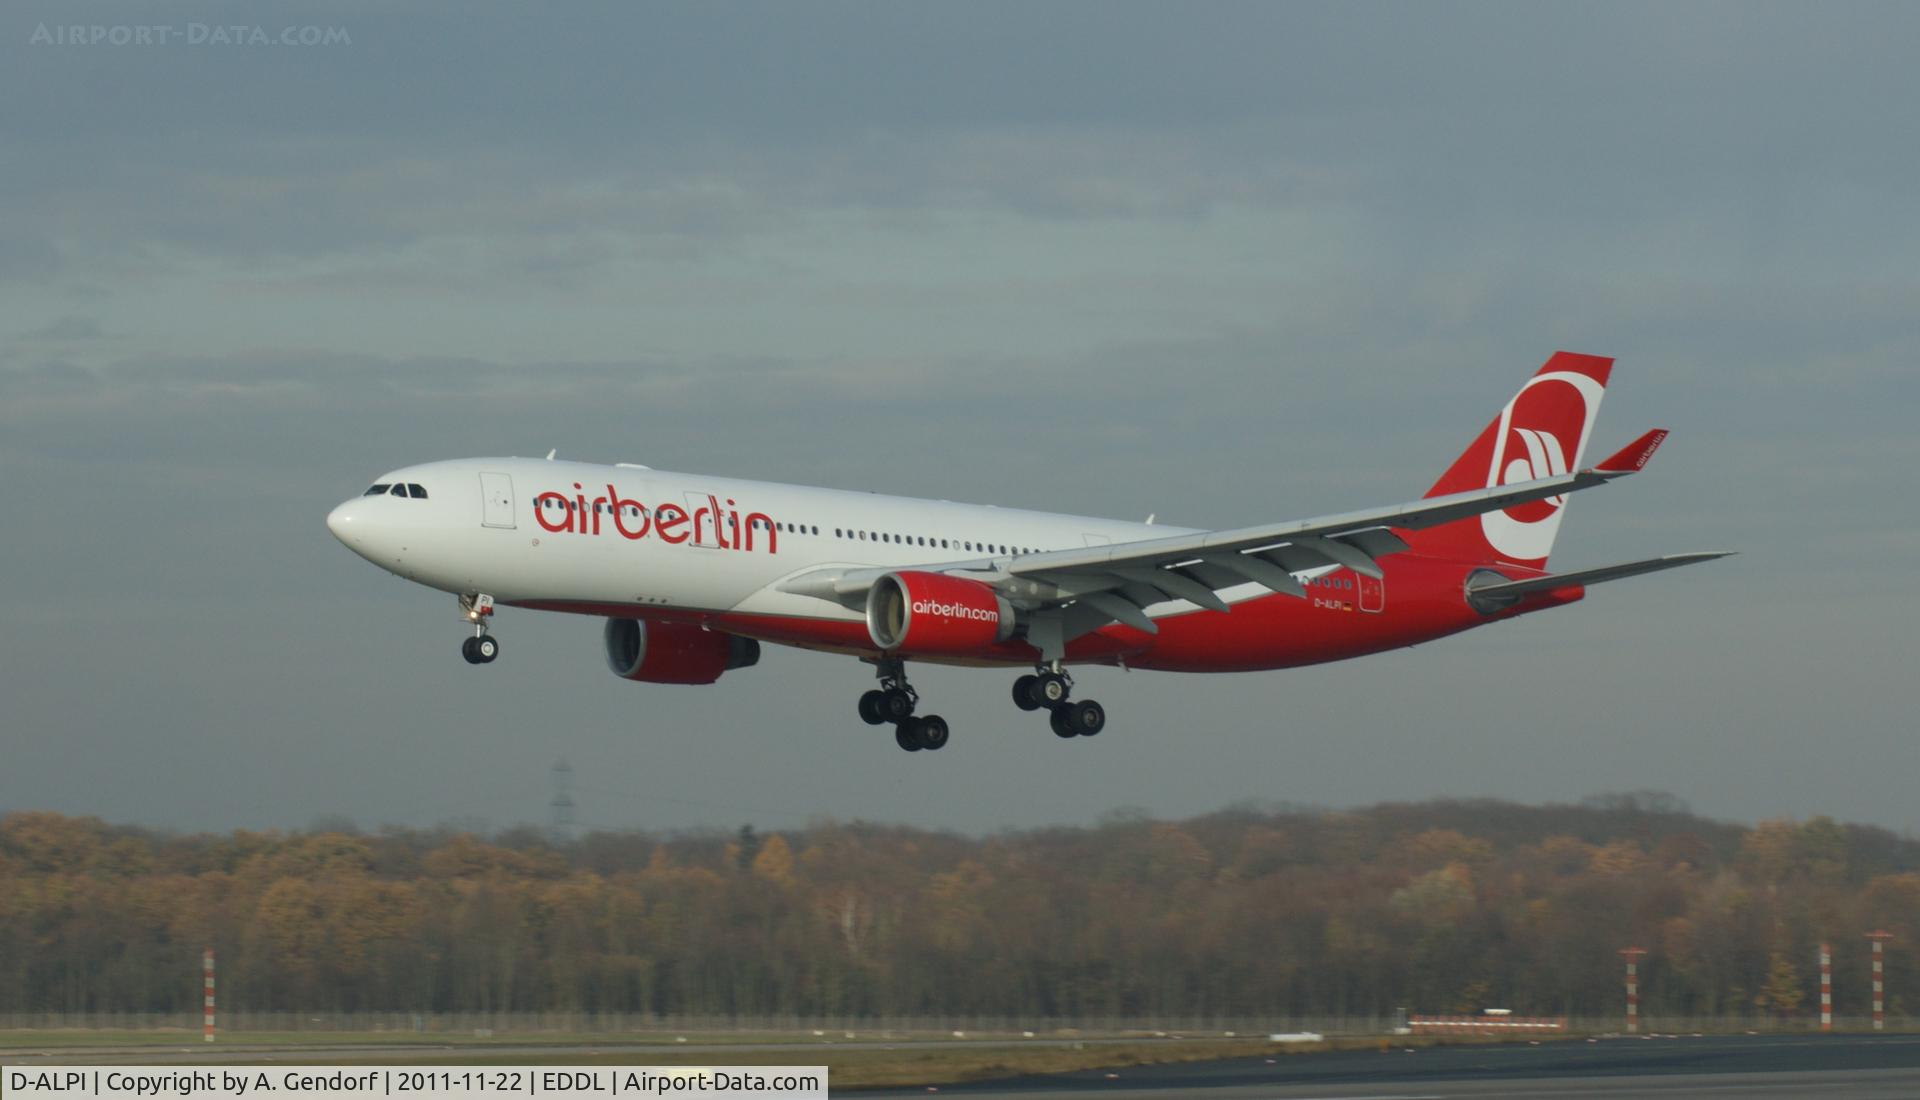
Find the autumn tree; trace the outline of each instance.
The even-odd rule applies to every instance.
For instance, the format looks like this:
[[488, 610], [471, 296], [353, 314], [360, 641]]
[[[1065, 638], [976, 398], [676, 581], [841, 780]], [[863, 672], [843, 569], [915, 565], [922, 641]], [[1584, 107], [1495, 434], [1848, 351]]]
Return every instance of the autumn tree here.
[[303, 831], [178, 836], [36, 811], [0, 817], [0, 1011], [169, 1011], [195, 1007], [199, 950], [221, 950], [222, 1005], [244, 1010], [452, 1012], [530, 1011], [851, 1017], [960, 1013], [1030, 1019], [1095, 1015], [1167, 1020], [1469, 1010], [1496, 1003], [1525, 1012], [1614, 1015], [1620, 999], [1617, 947], [1629, 941], [1649, 946], [1641, 997], [1646, 1014], [1791, 1016], [1805, 1004], [1804, 967], [1816, 942], [1874, 926], [1895, 932], [1888, 973], [1895, 996], [1919, 979], [1908, 944], [1920, 943], [1920, 845], [1882, 830], [1819, 819], [1742, 827], [1698, 818], [1667, 800], [1640, 794], [1567, 806], [1528, 807], [1477, 799], [1393, 804], [1353, 811], [1241, 807], [1177, 823], [1118, 813], [1089, 828], [1048, 828], [978, 837], [869, 823], [822, 822], [783, 832], [594, 833], [556, 848], [536, 829], [480, 835], [453, 829], [358, 830], [340, 821]]

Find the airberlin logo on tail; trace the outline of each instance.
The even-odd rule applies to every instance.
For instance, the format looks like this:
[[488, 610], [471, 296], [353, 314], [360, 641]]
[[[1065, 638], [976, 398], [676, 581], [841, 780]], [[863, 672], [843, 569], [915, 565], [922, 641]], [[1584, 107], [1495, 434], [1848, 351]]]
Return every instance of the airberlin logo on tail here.
[[668, 501], [650, 509], [637, 501], [621, 497], [615, 487], [608, 483], [605, 495], [587, 498], [580, 483], [573, 483], [574, 495], [548, 491], [533, 497], [535, 519], [548, 532], [599, 535], [610, 530], [633, 542], [651, 536], [670, 544], [694, 543], [725, 549], [756, 551], [756, 535], [764, 535], [764, 553], [777, 553], [777, 527], [765, 513], [751, 512], [742, 517], [735, 507], [735, 500], [706, 496], [706, 504], [689, 509]]
[[[1565, 475], [1571, 471], [1584, 449], [1604, 391], [1603, 383], [1579, 372], [1557, 371], [1535, 376], [1503, 410], [1498, 425], [1486, 483], [1488, 488]], [[1485, 538], [1499, 552], [1516, 561], [1538, 561], [1548, 557], [1566, 502], [1565, 494], [1482, 514], [1480, 521]]]
[[[1561, 476], [1570, 471], [1568, 457], [1558, 437], [1549, 429], [1516, 428], [1510, 433], [1522, 446], [1524, 453], [1510, 460], [1500, 478], [1500, 484], [1509, 485], [1532, 480]], [[1537, 501], [1530, 501], [1506, 509], [1508, 515], [1523, 522], [1536, 522], [1555, 512], [1564, 505], [1567, 497], [1563, 494]], [[1513, 453], [1511, 442], [1507, 451]]]
[[914, 601], [911, 605], [911, 612], [916, 615], [929, 614], [949, 619], [958, 618], [993, 623], [997, 623], [1001, 620], [997, 608], [985, 608], [958, 603], [944, 603], [924, 599]]

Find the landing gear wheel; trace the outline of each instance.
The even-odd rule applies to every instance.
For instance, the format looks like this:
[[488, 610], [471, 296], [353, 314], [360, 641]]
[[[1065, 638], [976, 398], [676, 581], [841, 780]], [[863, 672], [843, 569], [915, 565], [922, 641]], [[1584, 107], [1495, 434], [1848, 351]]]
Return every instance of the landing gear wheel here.
[[896, 727], [896, 742], [903, 750], [916, 751], [926, 747], [938, 748], [945, 743], [945, 723], [936, 718], [930, 720], [939, 724], [940, 732], [939, 743], [930, 746], [923, 743], [920, 732], [926, 721], [913, 718], [919, 697], [907, 680], [904, 662], [896, 657], [872, 658], [879, 681], [879, 687], [860, 696], [858, 710], [862, 719], [871, 724], [893, 723]]
[[950, 734], [949, 726], [943, 717], [935, 715], [928, 715], [913, 722], [917, 739], [921, 747], [929, 751], [937, 751], [947, 744]]
[[1035, 699], [1034, 694], [1039, 678], [1033, 675], [1023, 675], [1015, 680], [1012, 687], [1012, 699], [1022, 711], [1033, 711], [1041, 708], [1041, 703]]
[[479, 593], [458, 595], [458, 602], [462, 610], [462, 617], [471, 627], [473, 635], [463, 642], [461, 651], [464, 659], [471, 664], [489, 664], [498, 656], [498, 643], [488, 634], [488, 621], [494, 613], [494, 600], [490, 595]]
[[1070, 683], [1065, 676], [1058, 672], [1046, 671], [1035, 676], [1035, 684], [1032, 690], [1032, 697], [1039, 706], [1056, 707], [1066, 702], [1069, 697], [1071, 689]]
[[1049, 723], [1052, 730], [1057, 737], [1064, 739], [1070, 739], [1078, 736], [1078, 731], [1071, 725], [1068, 707], [1054, 707], [1050, 712]]
[[1104, 708], [1094, 700], [1084, 700], [1076, 703], [1071, 703], [1057, 709], [1054, 713], [1067, 715], [1065, 722], [1078, 736], [1092, 737], [1100, 733], [1104, 728], [1106, 720]]
[[878, 709], [884, 720], [903, 722], [912, 715], [915, 705], [915, 699], [905, 688], [893, 687], [881, 692], [882, 699]]

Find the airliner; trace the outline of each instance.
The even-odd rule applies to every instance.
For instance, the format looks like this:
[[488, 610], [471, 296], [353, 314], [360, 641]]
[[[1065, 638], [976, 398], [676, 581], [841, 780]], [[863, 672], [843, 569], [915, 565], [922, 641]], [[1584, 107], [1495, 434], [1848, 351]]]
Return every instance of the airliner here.
[[904, 497], [546, 458], [482, 458], [432, 462], [391, 471], [326, 516], [329, 530], [356, 554], [405, 579], [455, 595], [468, 629], [462, 652], [469, 664], [492, 664], [501, 650], [491, 622], [501, 606], [604, 617], [604, 654], [615, 676], [654, 684], [707, 684], [757, 663], [765, 642], [856, 657], [872, 666], [878, 684], [858, 698], [857, 714], [872, 726], [892, 725], [899, 749], [938, 750], [949, 742], [949, 723], [920, 709], [907, 662], [1023, 670], [1010, 687], [1019, 709], [1045, 712], [1057, 737], [1096, 736], [1107, 722], [1100, 703], [1072, 697], [1071, 665], [1202, 673], [1271, 670], [1342, 660], [1420, 643], [1583, 599], [1586, 586], [1726, 556], [1701, 551], [1553, 574], [1545, 566], [1570, 495], [1643, 470], [1668, 433], [1653, 429], [1593, 466], [1581, 466], [1614, 360], [1559, 351], [1537, 371], [1417, 502], [1215, 531]]

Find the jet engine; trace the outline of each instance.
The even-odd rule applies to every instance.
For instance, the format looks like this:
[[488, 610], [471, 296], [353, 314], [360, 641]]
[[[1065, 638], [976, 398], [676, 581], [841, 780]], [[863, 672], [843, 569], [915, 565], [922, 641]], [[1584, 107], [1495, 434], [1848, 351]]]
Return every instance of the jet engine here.
[[604, 637], [608, 664], [614, 673], [626, 680], [675, 684], [707, 684], [716, 681], [724, 671], [755, 665], [761, 655], [758, 641], [709, 630], [694, 625], [613, 618], [607, 620]]
[[903, 571], [885, 575], [870, 587], [865, 611], [871, 640], [883, 650], [905, 656], [965, 656], [1012, 637], [1017, 623], [1012, 607], [995, 590], [980, 582], [929, 572]]

